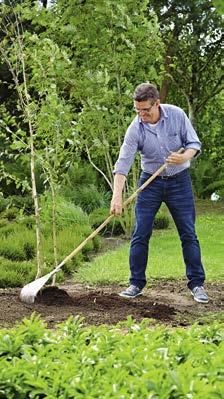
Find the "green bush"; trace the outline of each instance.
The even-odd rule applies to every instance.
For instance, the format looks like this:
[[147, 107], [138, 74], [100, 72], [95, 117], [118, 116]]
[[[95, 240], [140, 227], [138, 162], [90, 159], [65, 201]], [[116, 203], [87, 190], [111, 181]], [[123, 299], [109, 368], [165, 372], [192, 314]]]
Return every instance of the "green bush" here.
[[204, 198], [208, 197], [215, 191], [224, 189], [224, 173], [222, 168], [217, 167], [213, 160], [211, 160], [207, 158], [200, 158], [195, 165], [193, 163], [191, 170], [192, 181], [195, 194], [198, 198]]
[[[28, 260], [34, 258], [35, 254], [35, 232], [31, 231], [24, 227], [23, 228], [18, 226], [15, 230], [15, 226], [13, 226], [13, 229], [6, 234], [6, 228], [3, 228], [6, 235], [1, 238], [0, 243], [0, 255], [5, 257], [5, 258], [17, 261]], [[12, 228], [9, 224], [8, 229]]]
[[[56, 213], [57, 223], [57, 229], [63, 229], [72, 225], [78, 224], [89, 225], [89, 220], [88, 215], [79, 207], [68, 201], [62, 197], [57, 197]], [[41, 198], [41, 217], [43, 221], [44, 229], [47, 236], [52, 230], [52, 201], [49, 193]]]
[[158, 213], [160, 214], [156, 215], [153, 225], [153, 228], [156, 229], [160, 230], [165, 229], [169, 227], [170, 219], [166, 214], [162, 214]]
[[11, 198], [8, 198], [0, 197], [0, 213], [7, 209], [10, 205], [11, 204], [10, 199]]
[[[65, 229], [59, 231], [57, 238], [58, 248], [58, 261], [59, 263], [77, 247], [85, 238], [91, 234], [91, 227], [88, 225], [81, 225], [75, 224], [75, 225]], [[63, 272], [70, 272], [75, 269], [83, 261], [88, 259], [87, 253], [99, 247], [99, 240], [90, 240], [76, 256], [63, 267]], [[45, 261], [47, 266], [54, 265], [53, 244], [52, 237], [48, 237], [44, 242], [44, 247]]]
[[[125, 234], [129, 238], [133, 230], [134, 226], [135, 219], [133, 209], [129, 208], [129, 209], [125, 210], [121, 216], [116, 216], [106, 225], [101, 234], [108, 235], [108, 234], [113, 235], [121, 235]], [[109, 208], [98, 208], [91, 212], [89, 216], [89, 220], [93, 228], [97, 228], [101, 224], [104, 222], [109, 215]], [[161, 209], [156, 216], [154, 222], [154, 226], [153, 224], [154, 229], [165, 229], [169, 227], [170, 219], [167, 212], [166, 208], [162, 206]]]
[[9, 223], [7, 219], [1, 218], [0, 221], [0, 230], [1, 232], [1, 228], [7, 226]]
[[139, 398], [144, 399], [193, 398], [202, 399], [223, 398], [223, 374], [224, 328], [223, 324], [216, 322], [208, 326], [202, 326], [194, 325], [189, 329], [158, 327], [145, 320], [139, 324], [129, 317], [127, 321], [114, 327], [100, 326], [84, 326], [81, 318], [77, 317], [69, 319], [55, 329], [50, 329], [34, 315], [11, 329], [0, 329], [0, 352], [1, 398], [63, 398], [114, 399]]
[[163, 203], [160, 208], [157, 214], [156, 215], [153, 225], [153, 229], [161, 230], [163, 229], [167, 229], [169, 226], [170, 222], [170, 218], [171, 218], [168, 210], [165, 204]]
[[0, 231], [0, 237], [7, 237], [12, 234], [14, 234], [22, 230], [21, 229], [21, 228], [17, 221], [10, 222], [5, 219], [3, 219], [7, 221], [6, 223], [1, 226]]
[[11, 260], [0, 257], [0, 287], [2, 288], [15, 287], [21, 287], [33, 280], [34, 280], [36, 273], [36, 262], [29, 262], [25, 261], [21, 262], [15, 262]]
[[35, 216], [33, 215], [29, 216], [24, 216], [20, 217], [17, 221], [18, 224], [26, 227], [31, 230], [35, 227]]
[[[109, 208], [99, 208], [95, 209], [90, 213], [89, 218], [90, 223], [95, 230], [98, 227], [108, 218], [109, 214]], [[105, 227], [101, 232], [100, 234], [103, 235], [117, 235], [124, 234], [124, 230], [121, 224], [120, 218], [118, 217], [114, 217]]]
[[31, 196], [11, 195], [13, 196], [8, 196], [7, 198], [1, 197], [0, 200], [0, 213], [4, 211], [13, 207], [19, 209], [17, 210], [21, 209], [26, 213], [28, 214], [33, 213], [34, 209], [33, 200]]
[[[0, 230], [0, 255], [4, 261], [4, 264], [10, 265], [9, 269], [5, 268], [0, 269], [1, 273], [0, 286], [4, 287], [9, 286], [20, 286], [34, 278], [36, 271], [36, 261], [34, 260], [33, 271], [32, 276], [28, 273], [23, 274], [23, 270], [21, 269], [21, 265], [27, 265], [23, 262], [36, 258], [36, 238], [34, 226], [35, 222], [34, 216], [23, 216], [10, 222], [6, 219], [1, 219]], [[92, 231], [87, 214], [81, 209], [60, 197], [57, 206], [57, 232], [58, 254], [58, 262], [60, 262], [82, 242]], [[49, 195], [43, 200], [43, 215], [45, 240], [43, 240], [44, 260], [45, 264], [44, 273], [46, 273], [53, 269], [55, 265], [52, 235], [52, 225], [51, 216], [52, 206]], [[63, 278], [63, 272], [68, 272], [72, 271], [83, 261], [88, 259], [88, 252], [99, 249], [100, 245], [100, 237], [96, 237], [87, 243], [80, 253], [75, 256], [63, 269], [61, 273], [57, 275], [57, 280]]]
[[98, 174], [90, 164], [82, 162], [83, 163], [74, 163], [69, 169], [67, 173], [65, 184], [65, 187], [71, 187], [75, 188], [77, 186], [94, 184], [92, 185], [96, 186], [98, 185]]
[[6, 219], [10, 221], [11, 221], [17, 218], [19, 214], [19, 212], [18, 208], [14, 207], [9, 207], [11, 208], [7, 208], [4, 212], [3, 211], [1, 216]]
[[[91, 185], [87, 185], [75, 186], [75, 188], [68, 188], [63, 189], [63, 196], [76, 205], [80, 206], [84, 211], [88, 213], [92, 212], [95, 208], [103, 207], [106, 206], [108, 201], [106, 197], [106, 193], [100, 191], [98, 187], [92, 184]], [[108, 202], [108, 206], [109, 208], [109, 204]]]

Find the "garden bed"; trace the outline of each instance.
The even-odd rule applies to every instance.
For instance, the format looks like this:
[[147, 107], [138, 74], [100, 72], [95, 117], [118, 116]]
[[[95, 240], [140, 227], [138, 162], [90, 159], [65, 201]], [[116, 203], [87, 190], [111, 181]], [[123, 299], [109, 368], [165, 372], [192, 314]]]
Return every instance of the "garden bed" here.
[[79, 284], [68, 283], [60, 286], [60, 288], [45, 287], [42, 292], [38, 294], [34, 304], [30, 305], [21, 302], [19, 298], [20, 289], [0, 289], [1, 310], [0, 315], [0, 327], [11, 326], [25, 317], [29, 317], [34, 312], [40, 314], [50, 328], [65, 320], [71, 315], [79, 315], [85, 317], [85, 323], [90, 325], [113, 324], [126, 319], [130, 315], [139, 322], [145, 318], [153, 318], [155, 322], [162, 323], [173, 326], [189, 326], [193, 321], [205, 322], [209, 319], [224, 318], [224, 282], [214, 282], [206, 284], [206, 288], [211, 299], [208, 304], [200, 304], [193, 301], [189, 291], [186, 287], [186, 282], [182, 280], [164, 280], [161, 279], [152, 281], [149, 288], [145, 289], [144, 295], [133, 300], [129, 300], [119, 297], [118, 294], [123, 287], [112, 285], [114, 286], [91, 287]]

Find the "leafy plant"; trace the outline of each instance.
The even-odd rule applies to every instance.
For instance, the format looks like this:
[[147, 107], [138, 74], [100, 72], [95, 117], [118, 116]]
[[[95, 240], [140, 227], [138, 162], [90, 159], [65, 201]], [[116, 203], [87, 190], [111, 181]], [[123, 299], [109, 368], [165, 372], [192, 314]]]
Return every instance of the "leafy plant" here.
[[11, 329], [4, 329], [0, 331], [0, 353], [1, 395], [8, 398], [19, 397], [79, 398], [84, 397], [113, 399], [134, 397], [167, 399], [168, 398], [195, 397], [199, 399], [216, 397], [223, 398], [223, 353], [224, 333], [223, 324], [215, 322], [208, 326], [202, 326], [194, 325], [187, 330], [181, 329], [168, 329], [163, 326], [151, 326], [150, 321], [145, 319], [139, 324], [130, 317], [125, 321], [114, 327], [98, 326], [84, 326], [82, 317], [71, 317], [54, 330], [47, 329], [45, 324], [35, 314], [30, 319], [26, 319]]
[[216, 190], [224, 187], [224, 178], [222, 170], [217, 170], [216, 166], [212, 160], [206, 159], [201, 158], [197, 163], [191, 170], [193, 185], [195, 193], [199, 198], [204, 198], [209, 195]]

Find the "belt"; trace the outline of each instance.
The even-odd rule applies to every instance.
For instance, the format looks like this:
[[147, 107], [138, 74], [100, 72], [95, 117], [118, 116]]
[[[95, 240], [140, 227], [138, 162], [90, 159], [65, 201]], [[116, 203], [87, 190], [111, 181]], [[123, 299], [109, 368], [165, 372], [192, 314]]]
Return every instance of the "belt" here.
[[184, 174], [184, 171], [186, 174], [187, 169], [185, 169], [173, 175], [171, 175], [157, 176], [157, 177], [163, 180], [167, 180], [174, 179], [182, 174]]
[[[188, 168], [185, 168], [185, 169], [173, 175], [167, 175], [161, 176], [157, 176], [156, 179], [169, 180], [174, 179], [181, 175], [182, 174], [186, 173], [188, 170]], [[147, 174], [147, 178], [151, 177], [153, 175], [146, 172], [142, 172], [146, 174]]]

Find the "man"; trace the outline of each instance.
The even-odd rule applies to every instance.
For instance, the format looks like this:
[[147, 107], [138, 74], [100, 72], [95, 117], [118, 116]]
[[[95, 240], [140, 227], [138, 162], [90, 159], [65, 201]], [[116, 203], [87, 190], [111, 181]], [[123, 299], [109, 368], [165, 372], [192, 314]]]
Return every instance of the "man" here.
[[[195, 231], [195, 209], [190, 176], [189, 174], [190, 160], [200, 152], [201, 144], [193, 127], [183, 110], [176, 106], [165, 104], [160, 104], [159, 95], [156, 87], [149, 83], [141, 83], [134, 91], [134, 108], [137, 114], [127, 130], [114, 171], [114, 189], [110, 212], [120, 216], [122, 212], [122, 193], [126, 178], [134, 159], [136, 152], [140, 149], [142, 171], [139, 182], [141, 186], [164, 162], [168, 164], [164, 172], [154, 180], [138, 195], [135, 212], [136, 216], [136, 222], [131, 242], [130, 253], [130, 286], [118, 295], [128, 298], [134, 298], [142, 294], [142, 290], [146, 284], [146, 270], [148, 255], [148, 246], [152, 231], [153, 222], [156, 214], [160, 207], [162, 202], [166, 204], [173, 218], [180, 237], [188, 282], [188, 286], [194, 299], [198, 302], [207, 303], [209, 299], [203, 287], [205, 272], [201, 261], [200, 246]], [[183, 153], [176, 153], [181, 147], [185, 148]]]

